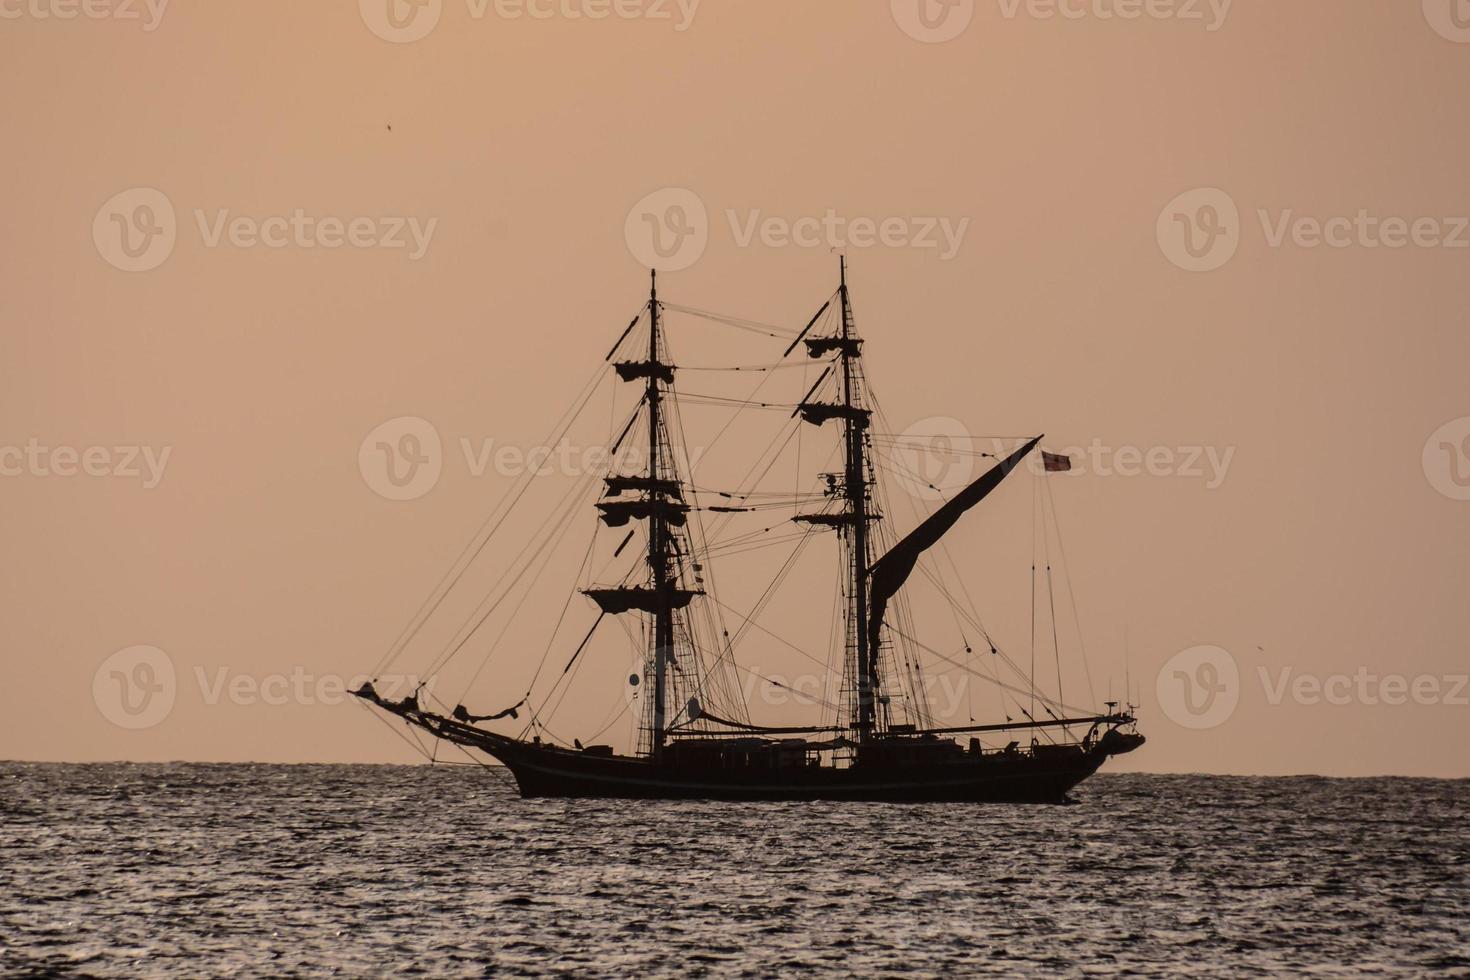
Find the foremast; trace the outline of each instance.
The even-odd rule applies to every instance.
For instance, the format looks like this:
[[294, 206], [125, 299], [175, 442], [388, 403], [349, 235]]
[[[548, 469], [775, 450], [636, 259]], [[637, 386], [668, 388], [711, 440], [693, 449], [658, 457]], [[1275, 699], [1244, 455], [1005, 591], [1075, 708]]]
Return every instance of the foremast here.
[[[689, 511], [677, 473], [671, 445], [666, 438], [663, 402], [667, 387], [672, 385], [675, 367], [664, 360], [656, 271], [651, 273], [649, 299], [645, 309], [650, 319], [646, 360], [616, 362], [617, 375], [624, 381], [644, 381], [643, 402], [647, 417], [647, 465], [643, 476], [613, 475], [606, 478], [607, 498], [596, 504], [606, 525], [620, 527], [634, 518], [646, 521], [648, 586], [631, 585], [583, 590], [600, 605], [603, 613], [643, 612], [651, 619], [646, 666], [651, 667], [653, 691], [648, 719], [650, 756], [661, 758], [668, 736], [668, 675], [675, 648], [675, 616], [701, 591], [681, 587], [674, 566], [677, 547], [673, 529], [685, 525]], [[614, 353], [642, 317], [641, 311], [614, 348]], [[643, 495], [632, 499], [622, 497], [629, 492]]]
[[[655, 592], [654, 626], [652, 633], [654, 672], [654, 694], [651, 751], [656, 760], [662, 755], [665, 739], [668, 660], [673, 646], [673, 584], [669, 571], [667, 508], [669, 498], [662, 469], [660, 418], [662, 394], [660, 387], [663, 371], [650, 370], [647, 380], [646, 398], [648, 418], [648, 470], [650, 507], [648, 529], [648, 562]], [[663, 366], [672, 375], [672, 366], [659, 364], [660, 326], [656, 271], [651, 269], [649, 311], [650, 320], [648, 364]]]

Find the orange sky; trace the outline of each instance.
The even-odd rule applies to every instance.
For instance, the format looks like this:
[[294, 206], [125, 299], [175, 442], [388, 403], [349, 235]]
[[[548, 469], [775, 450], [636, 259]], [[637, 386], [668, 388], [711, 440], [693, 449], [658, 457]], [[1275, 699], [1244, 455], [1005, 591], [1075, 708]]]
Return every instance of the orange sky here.
[[[1124, 629], [1148, 747], [1110, 767], [1168, 771], [1466, 776], [1470, 423], [1464, 93], [1470, 86], [1470, 12], [1443, 0], [1378, 3], [1158, 0], [1133, 19], [1129, 0], [915, 7], [910, 3], [559, 0], [528, 6], [449, 0], [387, 14], [374, 2], [99, 5], [72, 19], [66, 0], [0, 0], [0, 116], [6, 136], [0, 344], [10, 375], [0, 394], [0, 546], [4, 549], [0, 758], [52, 760], [410, 761], [396, 734], [314, 684], [368, 671], [512, 480], [472, 469], [463, 445], [537, 446], [646, 295], [636, 206], [682, 188], [700, 205], [698, 257], [661, 277], [661, 296], [673, 302], [798, 327], [835, 286], [835, 245], [849, 254], [857, 316], [879, 397], [897, 429], [941, 417], [976, 435], [1046, 433], [1048, 448], [1104, 446], [1111, 471], [1155, 450], [1156, 474], [1080, 473], [1051, 483], [1097, 695], [1122, 689]], [[955, 531], [951, 545], [987, 621], [1012, 652], [1026, 649], [1029, 473]], [[443, 442], [433, 489], [408, 500], [386, 500], [359, 471], [359, 446], [378, 425], [405, 416], [426, 419]], [[105, 660], [139, 645], [161, 649], [175, 675], [172, 709], [146, 728], [118, 726]], [[1200, 645], [1224, 649], [1238, 674], [1229, 715], [1197, 729], [1165, 701], [1176, 669], [1199, 682]], [[669, 340], [686, 363], [774, 361], [779, 342], [686, 326]], [[628, 662], [624, 643], [588, 667], [593, 690], [563, 710], [568, 736], [600, 723]], [[832, 554], [813, 548], [809, 582], [767, 625], [796, 636], [830, 603]], [[492, 660], [514, 701], [542, 650], [518, 645]], [[805, 669], [756, 635], [741, 656], [767, 673]], [[531, 618], [555, 618], [565, 594], [558, 583], [527, 606]], [[1340, 705], [1289, 686], [1304, 675], [1342, 695]], [[930, 642], [953, 648], [954, 622], [936, 613]], [[1398, 699], [1387, 675], [1434, 681]]]

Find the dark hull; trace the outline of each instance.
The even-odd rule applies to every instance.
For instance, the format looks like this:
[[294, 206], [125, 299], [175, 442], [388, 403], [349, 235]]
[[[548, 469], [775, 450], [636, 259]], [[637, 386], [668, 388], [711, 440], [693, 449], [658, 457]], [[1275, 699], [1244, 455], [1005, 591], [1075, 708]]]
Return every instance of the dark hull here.
[[[587, 798], [684, 800], [1064, 803], [1070, 790], [1093, 773], [1111, 756], [1133, 751], [1146, 740], [1135, 731], [1118, 731], [1118, 725], [1132, 722], [1131, 716], [1104, 716], [1076, 721], [1094, 723], [1082, 743], [1036, 745], [1031, 749], [981, 753], [974, 738], [969, 752], [928, 732], [886, 737], [856, 746], [856, 761], [845, 767], [815, 764], [820, 750], [797, 738], [778, 741], [746, 737], [727, 742], [709, 737], [668, 744], [661, 759], [614, 755], [609, 748], [568, 749], [536, 741], [526, 742], [473, 726], [472, 719], [449, 718], [421, 710], [414, 699], [389, 702], [366, 685], [355, 694], [434, 736], [485, 753], [506, 764], [525, 798]], [[1093, 731], [1104, 722], [1112, 726], [1094, 741]]]
[[601, 756], [508, 740], [479, 747], [505, 764], [515, 777], [522, 797], [808, 801], [1062, 803], [1070, 790], [1097, 770], [1108, 754], [1096, 748], [1042, 758], [1024, 754], [968, 758], [921, 766], [854, 766], [842, 769], [824, 766], [759, 769], [734, 769], [681, 767], [633, 757]]

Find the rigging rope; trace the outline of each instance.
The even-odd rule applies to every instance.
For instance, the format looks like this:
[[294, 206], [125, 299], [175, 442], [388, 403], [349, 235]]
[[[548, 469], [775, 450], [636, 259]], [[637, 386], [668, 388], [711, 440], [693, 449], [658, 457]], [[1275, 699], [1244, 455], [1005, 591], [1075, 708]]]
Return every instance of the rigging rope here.
[[1048, 501], [1051, 503], [1052, 521], [1057, 539], [1060, 557], [1065, 577], [1079, 643], [1079, 649], [1083, 663], [1090, 701], [1097, 704], [1095, 689], [1085, 645], [1085, 635], [1081, 626], [1076, 597], [1069, 564], [1066, 557], [1063, 538], [1049, 481], [1044, 483]]
[[[520, 478], [520, 487], [512, 486], [512, 493], [505, 497], [480, 526], [461, 552], [375, 667], [371, 675], [375, 678], [395, 660], [437, 609], [504, 522], [534, 479], [534, 468], [527, 468]], [[592, 377], [579, 394], [580, 398], [554, 426], [552, 436], [543, 441], [543, 445], [557, 445], [600, 386], [605, 371], [600, 364]]]
[[661, 302], [661, 307], [667, 310], [671, 310], [725, 325], [777, 338], [789, 338], [795, 336], [797, 331], [784, 327], [768, 324], [758, 321], [729, 316], [669, 302]]

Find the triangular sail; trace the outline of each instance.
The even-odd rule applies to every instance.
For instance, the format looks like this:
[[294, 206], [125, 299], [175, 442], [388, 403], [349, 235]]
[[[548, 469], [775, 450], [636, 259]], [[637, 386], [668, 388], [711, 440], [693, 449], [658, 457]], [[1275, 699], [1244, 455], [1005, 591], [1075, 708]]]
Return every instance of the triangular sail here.
[[872, 565], [869, 571], [870, 616], [868, 624], [869, 647], [876, 650], [887, 603], [908, 578], [922, 553], [937, 543], [965, 512], [977, 504], [996, 488], [1015, 467], [1041, 440], [1039, 435], [1014, 452], [943, 505]]

